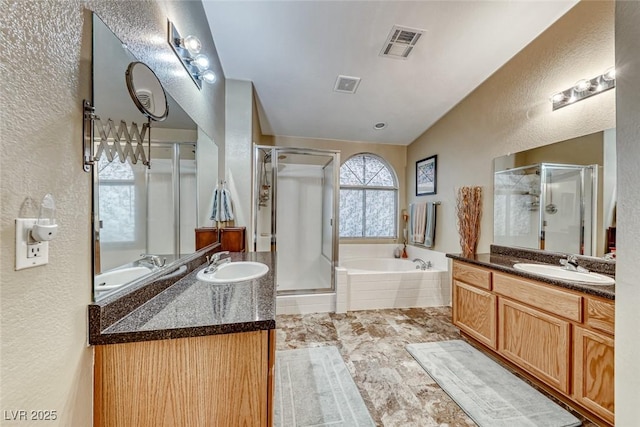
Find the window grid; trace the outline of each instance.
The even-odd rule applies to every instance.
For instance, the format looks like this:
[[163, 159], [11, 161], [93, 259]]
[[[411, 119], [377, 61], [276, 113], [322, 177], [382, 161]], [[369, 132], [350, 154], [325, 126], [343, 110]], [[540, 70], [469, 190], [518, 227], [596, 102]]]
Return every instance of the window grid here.
[[[340, 203], [341, 218], [340, 225], [340, 237], [373, 239], [378, 238], [397, 238], [397, 208], [398, 204], [397, 183], [393, 170], [383, 159], [371, 154], [364, 153], [350, 157], [340, 168], [340, 188], [341, 192]], [[372, 203], [378, 203], [381, 207], [377, 209], [371, 207]]]

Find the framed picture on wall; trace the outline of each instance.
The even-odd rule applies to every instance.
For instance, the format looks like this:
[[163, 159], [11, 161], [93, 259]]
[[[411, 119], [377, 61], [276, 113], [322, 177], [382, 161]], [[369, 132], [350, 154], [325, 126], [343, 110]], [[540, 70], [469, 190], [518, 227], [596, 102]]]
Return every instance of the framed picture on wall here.
[[436, 194], [437, 160], [437, 155], [433, 155], [416, 162], [416, 196], [427, 195], [432, 195]]

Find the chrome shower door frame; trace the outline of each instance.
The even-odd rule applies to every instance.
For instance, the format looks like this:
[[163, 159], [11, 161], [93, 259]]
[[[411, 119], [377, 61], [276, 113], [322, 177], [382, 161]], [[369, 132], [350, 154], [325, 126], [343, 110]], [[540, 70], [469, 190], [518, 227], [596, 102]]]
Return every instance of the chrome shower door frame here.
[[324, 166], [333, 163], [334, 167], [333, 176], [333, 205], [331, 222], [332, 254], [330, 261], [331, 269], [330, 288], [278, 291], [277, 295], [296, 295], [332, 293], [336, 291], [335, 268], [338, 264], [339, 254], [339, 185], [340, 151], [316, 149], [258, 145], [254, 144], [253, 167], [253, 195], [252, 218], [253, 225], [252, 248], [256, 251], [258, 232], [258, 209], [260, 190], [259, 176], [260, 150], [271, 153], [271, 243], [270, 247], [271, 252], [277, 252], [277, 226], [278, 162], [279, 155], [284, 154], [310, 155], [323, 156], [332, 158]]

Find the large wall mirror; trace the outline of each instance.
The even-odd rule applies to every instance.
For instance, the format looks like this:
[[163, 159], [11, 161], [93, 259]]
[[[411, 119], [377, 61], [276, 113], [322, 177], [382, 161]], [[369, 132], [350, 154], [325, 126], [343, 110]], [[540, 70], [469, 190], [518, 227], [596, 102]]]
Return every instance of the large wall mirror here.
[[[150, 167], [139, 161], [134, 163], [129, 157], [123, 162], [117, 155], [110, 159], [103, 151], [94, 167], [93, 213], [94, 217], [94, 300], [99, 299], [119, 291], [135, 280], [164, 268], [168, 268], [182, 256], [195, 252], [195, 228], [208, 224], [208, 211], [211, 205], [211, 192], [217, 180], [217, 148], [213, 142], [167, 92], [168, 115], [163, 121], [151, 121], [150, 145], [146, 136], [144, 150], [150, 150]], [[134, 103], [128, 90], [125, 75], [129, 65], [137, 60], [127, 48], [97, 15], [93, 14], [93, 103], [98, 120], [93, 132], [99, 134], [98, 125], [106, 129], [110, 122], [114, 132], [122, 131], [122, 125], [131, 133], [134, 122], [139, 132], [148, 119]], [[141, 88], [137, 98], [152, 110], [155, 104], [164, 102], [163, 96]], [[184, 79], [190, 79], [185, 72]]]
[[599, 257], [615, 252], [616, 200], [616, 163], [615, 128], [602, 131], [494, 159], [494, 244], [512, 246]]

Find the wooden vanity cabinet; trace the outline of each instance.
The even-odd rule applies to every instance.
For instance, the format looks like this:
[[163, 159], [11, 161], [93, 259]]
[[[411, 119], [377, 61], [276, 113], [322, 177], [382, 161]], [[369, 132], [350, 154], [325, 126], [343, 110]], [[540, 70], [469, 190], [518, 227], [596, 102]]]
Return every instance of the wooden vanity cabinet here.
[[220, 250], [222, 251], [239, 252], [245, 252], [246, 248], [246, 227], [227, 227], [218, 229], [214, 227], [195, 228], [196, 251], [204, 247], [219, 241], [221, 245]]
[[226, 227], [224, 228], [220, 228], [220, 241], [222, 250], [226, 251], [235, 252], [244, 252], [246, 249], [246, 227]]
[[580, 327], [576, 327], [574, 331], [574, 361], [573, 365], [574, 373], [573, 395], [574, 399], [603, 418], [613, 423], [614, 417], [614, 338]]
[[612, 300], [601, 298], [458, 261], [453, 261], [453, 322], [465, 336], [516, 367], [532, 379], [536, 379], [550, 391], [573, 405], [583, 413], [604, 425], [614, 425], [614, 318], [615, 306]]
[[454, 263], [453, 272], [453, 323], [468, 334], [485, 345], [493, 349], [497, 349], [497, 328], [496, 321], [497, 299], [495, 295], [490, 292], [491, 286], [491, 272], [484, 269], [459, 263]]
[[214, 243], [218, 242], [218, 235], [217, 228], [213, 227], [202, 227], [195, 229], [195, 247], [196, 251], [201, 249]]
[[94, 426], [176, 427], [181, 426], [272, 426], [274, 346], [275, 331], [253, 331], [249, 332], [185, 338], [104, 345], [95, 346]]
[[574, 359], [573, 366], [574, 378], [573, 395], [575, 400], [612, 423], [614, 419], [614, 330], [615, 306], [613, 301], [601, 299], [596, 297], [589, 297], [586, 302], [584, 327], [576, 326], [574, 330]]
[[570, 337], [570, 323], [504, 298], [499, 298], [499, 352], [504, 356], [553, 387], [564, 393], [570, 393], [570, 379], [569, 375], [571, 342]]

